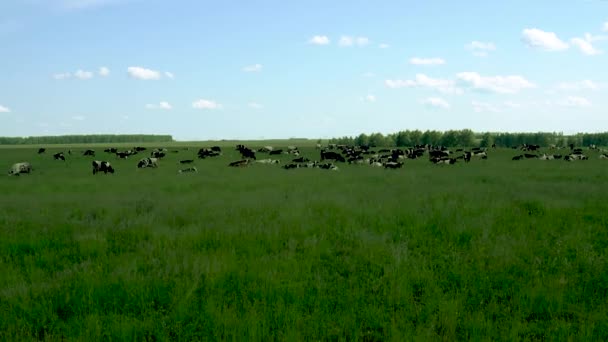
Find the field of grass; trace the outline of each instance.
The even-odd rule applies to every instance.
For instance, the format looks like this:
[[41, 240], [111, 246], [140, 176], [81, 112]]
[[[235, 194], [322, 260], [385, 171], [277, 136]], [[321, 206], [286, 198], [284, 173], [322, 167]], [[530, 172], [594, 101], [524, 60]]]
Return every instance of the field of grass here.
[[[198, 174], [177, 174], [179, 159], [194, 159], [197, 148], [212, 145], [201, 143], [167, 156], [157, 169], [136, 169], [137, 157], [121, 161], [97, 148], [97, 159], [112, 161], [117, 173], [92, 175], [91, 159], [77, 154], [87, 146], [71, 146], [74, 155], [65, 162], [52, 160], [53, 148], [38, 156], [36, 147], [0, 148], [0, 194], [0, 340], [163, 341], [327, 340], [331, 341], [530, 340], [608, 341], [608, 162], [591, 153], [589, 161], [510, 161], [516, 150], [490, 151], [488, 160], [474, 160], [470, 164], [434, 165], [426, 159], [406, 162], [403, 169], [389, 170], [342, 164], [338, 172], [316, 169], [285, 170], [275, 165], [255, 165], [245, 168], [228, 168], [227, 163], [241, 158], [233, 148], [226, 148], [222, 157], [196, 161]], [[10, 166], [19, 161], [31, 161], [34, 173], [17, 177], [5, 176]], [[305, 156], [319, 159], [313, 147], [303, 150]]]

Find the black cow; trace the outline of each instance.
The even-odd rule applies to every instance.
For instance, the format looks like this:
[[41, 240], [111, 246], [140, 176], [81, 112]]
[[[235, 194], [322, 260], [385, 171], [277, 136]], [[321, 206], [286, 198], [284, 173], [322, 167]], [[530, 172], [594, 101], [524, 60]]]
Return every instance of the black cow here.
[[38, 153], [39, 154], [41, 154], [45, 152], [47, 150], [44, 148], [39, 148]]
[[284, 151], [281, 149], [277, 149], [279, 150], [275, 150], [269, 151], [269, 155], [277, 155], [282, 153]]
[[103, 151], [107, 153], [112, 153], [114, 154], [118, 152], [117, 148], [108, 148]]
[[515, 156], [511, 159], [515, 161], [516, 160], [520, 160], [524, 158], [524, 155], [517, 155], [519, 156]]
[[104, 174], [110, 173], [114, 173], [115, 171], [109, 162], [105, 161], [102, 161], [96, 160], [92, 162], [93, 169], [93, 173], [94, 175], [98, 172], [104, 172]]
[[152, 151], [151, 153], [151, 157], [160, 159], [164, 157], [165, 157], [166, 153], [161, 151]]
[[93, 150], [89, 150], [91, 149], [87, 150], [83, 152], [83, 156], [95, 156], [95, 151]]
[[247, 148], [243, 145], [237, 145], [237, 149], [240, 153], [243, 159], [244, 158], [250, 158], [255, 160], [256, 159], [255, 152], [251, 149]]
[[538, 155], [533, 154], [529, 154], [528, 153], [524, 154], [524, 155], [526, 159], [538, 158]]
[[53, 155], [53, 156], [55, 160], [60, 160], [65, 161], [65, 157], [63, 153], [64, 152], [60, 152]]
[[345, 158], [340, 154], [332, 151], [321, 151], [321, 160], [333, 160], [341, 162], [346, 162]]
[[213, 151], [222, 153], [221, 152], [221, 148], [218, 146], [212, 146], [211, 149]]
[[244, 167], [249, 165], [249, 160], [245, 159], [244, 160], [234, 161], [236, 162], [232, 162], [228, 165], [231, 167]]
[[146, 148], [144, 147], [135, 147], [134, 150], [138, 152], [141, 152], [146, 150]]

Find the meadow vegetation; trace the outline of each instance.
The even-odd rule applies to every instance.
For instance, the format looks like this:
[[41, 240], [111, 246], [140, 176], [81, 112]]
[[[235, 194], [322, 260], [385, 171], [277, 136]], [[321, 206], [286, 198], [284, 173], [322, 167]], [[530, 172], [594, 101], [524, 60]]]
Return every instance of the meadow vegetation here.
[[[97, 159], [111, 161], [117, 173], [92, 175], [91, 158], [78, 154], [90, 145], [47, 146], [47, 154], [37, 155], [37, 146], [0, 148], [0, 162], [5, 176], [0, 177], [0, 336], [0, 340], [131, 340], [135, 341], [304, 340], [354, 341], [459, 340], [499, 341], [504, 340], [608, 340], [608, 203], [608, 162], [589, 152], [590, 161], [534, 160], [510, 161], [519, 151], [508, 149], [490, 150], [488, 159], [453, 165], [434, 165], [426, 159], [406, 161], [403, 169], [389, 170], [340, 163], [338, 172], [316, 169], [285, 170], [275, 165], [254, 165], [244, 168], [228, 168], [228, 162], [241, 159], [232, 142], [224, 142], [224, 156], [195, 161], [197, 174], [177, 174], [179, 159], [195, 159], [197, 149], [211, 144], [166, 143], [170, 151], [157, 169], [136, 169], [137, 157], [122, 161], [96, 147]], [[34, 173], [15, 178], [5, 175], [13, 162], [31, 161]], [[73, 149], [65, 162], [54, 160], [51, 153]], [[301, 148], [304, 156], [318, 160], [318, 152], [312, 146]]]

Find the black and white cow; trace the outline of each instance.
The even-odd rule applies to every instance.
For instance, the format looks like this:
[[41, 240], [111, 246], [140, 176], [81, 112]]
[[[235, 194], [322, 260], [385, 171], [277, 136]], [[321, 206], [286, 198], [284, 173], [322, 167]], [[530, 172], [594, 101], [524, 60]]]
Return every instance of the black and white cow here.
[[336, 152], [330, 151], [323, 151], [323, 150], [320, 152], [321, 156], [321, 160], [333, 160], [341, 162], [346, 162], [346, 159], [340, 154]]
[[600, 155], [599, 158], [602, 159], [608, 159], [608, 154], [606, 153], [604, 153]]
[[87, 150], [83, 152], [83, 156], [95, 156], [95, 151], [93, 150], [87, 149], [89, 150]]
[[15, 175], [17, 176], [23, 173], [27, 173], [28, 174], [33, 170], [31, 164], [28, 162], [22, 162], [13, 164], [8, 173], [8, 175]]
[[270, 159], [260, 159], [262, 160], [258, 160], [254, 161], [257, 163], [266, 164], [279, 164], [280, 162], [280, 160]]
[[152, 158], [156, 158], [160, 159], [164, 157], [165, 157], [166, 153], [164, 151], [160, 151], [156, 150], [151, 152], [151, 156]]
[[53, 156], [55, 160], [60, 160], [65, 161], [65, 157], [63, 153], [64, 152], [60, 152], [53, 155]]
[[158, 159], [156, 158], [144, 158], [140, 160], [137, 165], [138, 168], [145, 168], [150, 167], [154, 168], [158, 167]]
[[109, 162], [105, 161], [102, 161], [96, 160], [92, 162], [93, 169], [93, 173], [94, 175], [98, 172], [104, 172], [104, 174], [107, 174], [108, 172], [113, 174], [115, 171]]

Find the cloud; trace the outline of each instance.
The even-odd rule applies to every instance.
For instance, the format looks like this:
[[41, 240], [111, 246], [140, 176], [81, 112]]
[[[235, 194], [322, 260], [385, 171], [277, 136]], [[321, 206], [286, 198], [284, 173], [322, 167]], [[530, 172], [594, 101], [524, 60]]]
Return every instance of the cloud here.
[[575, 96], [569, 96], [564, 99], [560, 101], [557, 102], [558, 105], [568, 107], [588, 107], [592, 105], [591, 103], [587, 98]]
[[85, 80], [90, 79], [94, 77], [94, 73], [89, 71], [78, 70], [74, 73], [74, 77], [79, 79], [81, 80]]
[[422, 103], [428, 106], [437, 108], [448, 109], [450, 108], [450, 104], [445, 100], [441, 98], [437, 97], [430, 97], [423, 100]]
[[377, 99], [375, 95], [371, 95], [371, 94], [365, 96], [359, 99], [364, 102], [369, 102], [371, 103], [376, 102]]
[[9, 108], [2, 105], [0, 105], [0, 113], [9, 113], [12, 111]]
[[103, 77], [107, 77], [110, 73], [110, 70], [106, 67], [100, 67], [98, 73], [99, 75]]
[[602, 29], [603, 31], [608, 32], [608, 21], [604, 23]]
[[556, 88], [560, 90], [566, 90], [570, 91], [575, 90], [575, 91], [584, 90], [597, 90], [600, 88], [599, 85], [594, 82], [590, 80], [581, 80], [583, 81], [571, 82], [563, 82], [556, 84]]
[[317, 35], [313, 37], [309, 40], [310, 45], [311, 44], [318, 45], [329, 45], [330, 43], [330, 39], [326, 36]]
[[167, 110], [171, 110], [172, 108], [172, 107], [169, 103], [165, 101], [161, 101], [158, 105], [156, 104], [146, 104], [146, 108], [151, 110], [158, 109]]
[[442, 79], [434, 79], [427, 76], [423, 74], [417, 74], [415, 80], [386, 80], [385, 85], [390, 88], [418, 87], [425, 88], [429, 88], [434, 89], [442, 93], [449, 94], [458, 94], [462, 93], [462, 89], [457, 88], [454, 81], [450, 80]]
[[595, 37], [592, 36], [588, 34], [585, 38], [573, 38], [570, 40], [571, 44], [579, 48], [580, 51], [586, 55], [590, 55], [589, 56], [601, 54], [602, 52], [593, 47], [592, 42], [593, 41]]
[[84, 121], [86, 118], [84, 116], [78, 115], [76, 116], [72, 116], [72, 118], [71, 116], [72, 120], [79, 121]]
[[520, 108], [521, 106], [521, 104], [509, 101], [505, 101], [504, 103], [504, 107], [505, 106], [509, 108]]
[[246, 66], [241, 69], [245, 72], [260, 72], [262, 69], [264, 67], [260, 64], [256, 64], [252, 65]]
[[203, 110], [207, 109], [211, 110], [220, 109], [222, 108], [222, 105], [210, 100], [202, 99], [200, 99], [192, 103], [192, 107], [196, 109], [203, 109]]
[[127, 71], [129, 75], [133, 78], [143, 80], [159, 80], [161, 77], [161, 73], [158, 71], [153, 70], [144, 68], [142, 67], [128, 67]]
[[71, 78], [72, 75], [69, 73], [58, 73], [53, 75], [53, 78], [57, 80], [61, 80]]
[[530, 29], [524, 29], [522, 32], [522, 38], [525, 44], [532, 48], [548, 51], [560, 51], [565, 50], [569, 48], [568, 44], [559, 39], [554, 32], [548, 32], [540, 30], [541, 29], [532, 28]]
[[409, 60], [409, 63], [415, 65], [441, 65], [445, 64], [445, 60], [441, 58], [422, 58], [414, 57]]
[[251, 102], [249, 103], [248, 104], [248, 105], [250, 108], [259, 109], [263, 108], [263, 105], [260, 104], [255, 102]]
[[365, 37], [364, 37], [342, 36], [339, 41], [338, 45], [344, 47], [359, 46], [365, 46], [369, 44], [370, 40], [366, 37]]
[[174, 79], [175, 77], [173, 73], [169, 72], [165, 71], [167, 72], [164, 72], [165, 76], [170, 79]]
[[386, 49], [390, 47], [390, 45], [385, 43], [382, 43], [377, 46], [382, 49]]
[[466, 45], [465, 47], [466, 49], [472, 51], [473, 56], [482, 57], [486, 57], [490, 51], [495, 51], [496, 47], [494, 43], [490, 42], [489, 42], [472, 41], [472, 42]]
[[474, 111], [479, 113], [482, 112], [490, 112], [497, 113], [501, 112], [501, 110], [498, 106], [488, 103], [480, 102], [476, 101], [472, 101], [471, 103]]
[[469, 88], [476, 90], [480, 90], [506, 94], [516, 93], [523, 89], [534, 88], [537, 86], [523, 77], [518, 75], [484, 77], [475, 72], [462, 72], [457, 74], [457, 78], [459, 83]]

